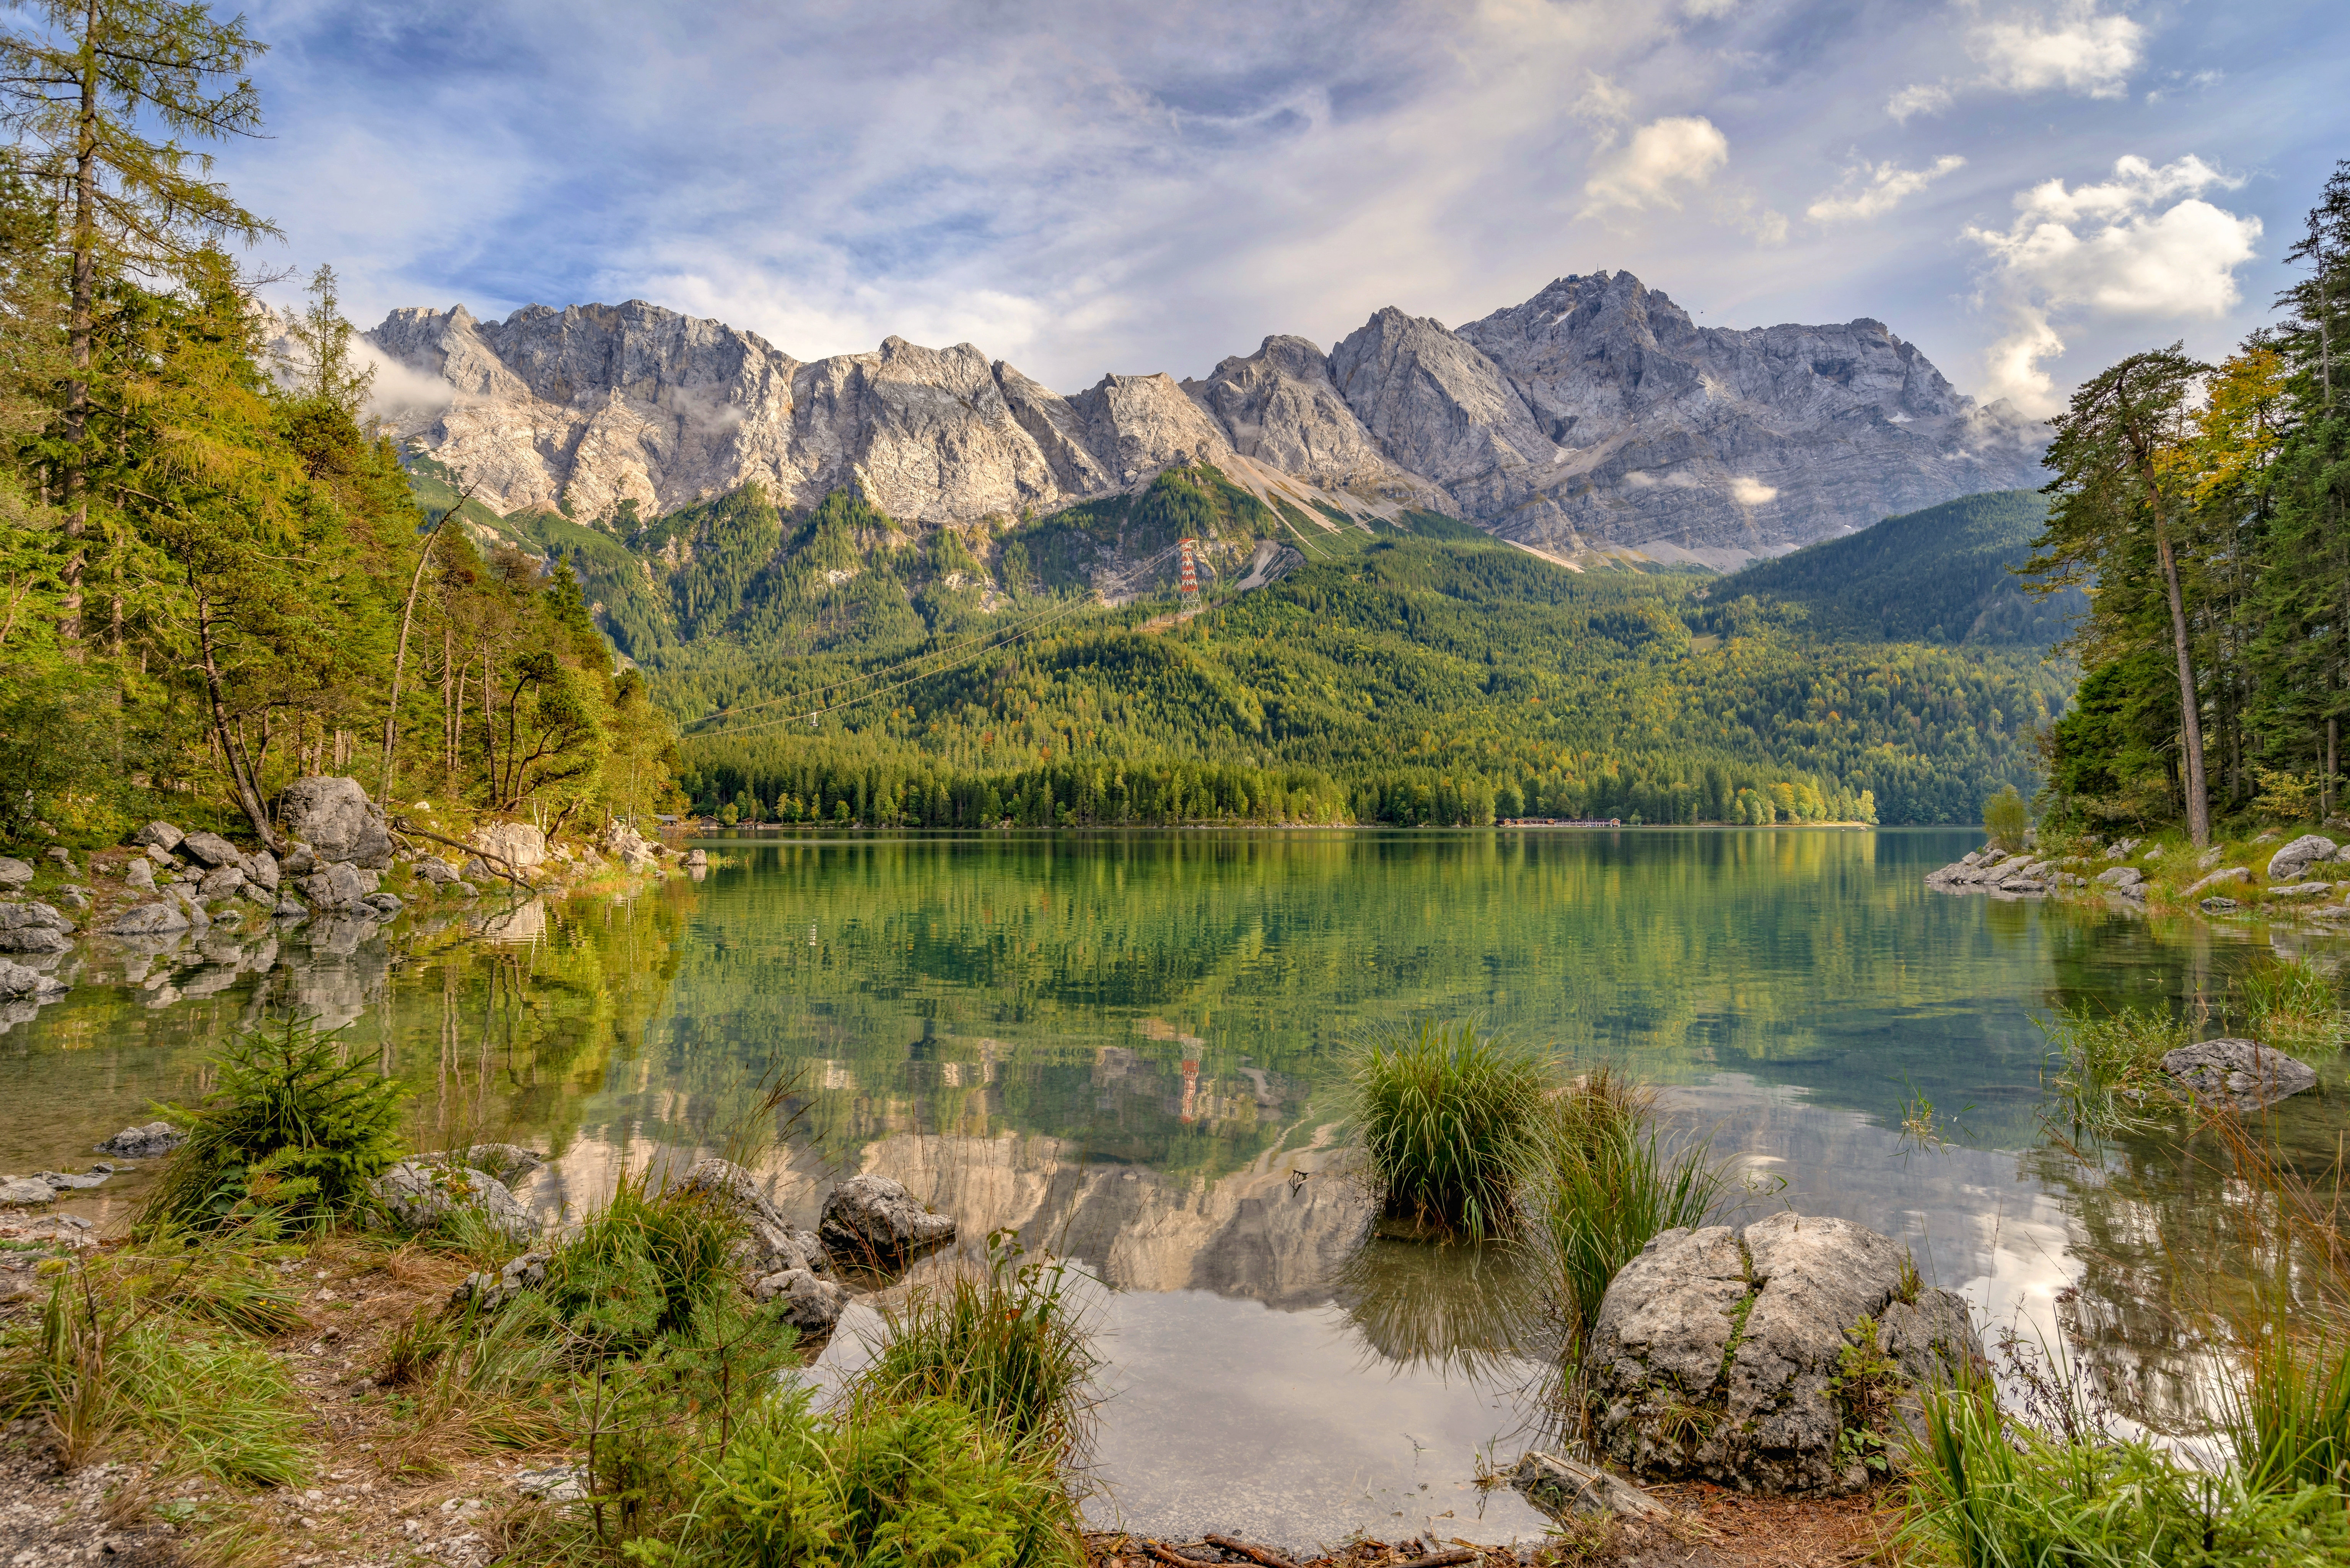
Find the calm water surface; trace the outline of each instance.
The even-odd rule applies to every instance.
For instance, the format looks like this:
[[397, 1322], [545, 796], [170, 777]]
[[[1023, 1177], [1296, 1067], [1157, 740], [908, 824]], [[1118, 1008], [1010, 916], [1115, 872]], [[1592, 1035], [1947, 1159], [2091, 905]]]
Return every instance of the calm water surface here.
[[[2041, 1147], [2042, 1037], [2033, 1020], [2062, 1002], [2222, 998], [2230, 976], [2269, 950], [2265, 935], [2097, 910], [1928, 893], [1921, 877], [1980, 842], [1973, 833], [1781, 830], [1598, 833], [1170, 833], [712, 841], [721, 866], [625, 899], [525, 905], [278, 937], [227, 934], [78, 957], [73, 995], [0, 1037], [0, 1171], [79, 1168], [96, 1139], [205, 1088], [203, 1057], [225, 1031], [286, 1007], [321, 1016], [413, 1086], [417, 1138], [426, 1147], [484, 1137], [532, 1143], [556, 1157], [525, 1196], [551, 1213], [594, 1200], [622, 1166], [782, 1140], [762, 1168], [804, 1223], [842, 1173], [884, 1169], [958, 1218], [970, 1251], [994, 1229], [1081, 1261], [1111, 1368], [1097, 1462], [1110, 1489], [1096, 1511], [1161, 1529], [1225, 1526], [1294, 1541], [1404, 1526], [1474, 1538], [1534, 1532], [1540, 1522], [1506, 1491], [1480, 1501], [1470, 1483], [1480, 1453], [1508, 1460], [1523, 1444], [1541, 1340], [1524, 1285], [1503, 1263], [1386, 1241], [1358, 1249], [1364, 1199], [1336, 1166], [1336, 1084], [1345, 1045], [1368, 1024], [1473, 1015], [1502, 1034], [1584, 1062], [1614, 1061], [1663, 1087], [1671, 1116], [1740, 1157], [1771, 1206], [1840, 1214], [1898, 1236], [1992, 1318], [2047, 1325], [2057, 1291], [2079, 1288], [2077, 1317], [2128, 1371], [2132, 1413], [2156, 1426], [2190, 1421], [2178, 1335], [2148, 1313], [2147, 1227], [2164, 1207], [2200, 1201], [2205, 1179], [2149, 1155], [2087, 1171]], [[2345, 1120], [2339, 1093], [2288, 1105], [2288, 1139], [2330, 1149]], [[105, 1220], [138, 1197], [135, 1175], [73, 1206]], [[776, 1125], [747, 1125], [763, 1083], [795, 1087]], [[1901, 1124], [1925, 1100], [1951, 1142], [1922, 1148]], [[859, 1354], [851, 1331], [827, 1355], [833, 1376]]]

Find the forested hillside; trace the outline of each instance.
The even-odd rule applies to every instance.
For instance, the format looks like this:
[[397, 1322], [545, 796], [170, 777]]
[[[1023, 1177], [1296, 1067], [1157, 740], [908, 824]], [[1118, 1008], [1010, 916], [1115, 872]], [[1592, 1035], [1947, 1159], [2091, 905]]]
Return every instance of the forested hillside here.
[[2027, 560], [2048, 512], [2048, 499], [2036, 491], [2006, 491], [1970, 496], [1879, 523], [1865, 530], [1745, 567], [1716, 591], [1727, 595], [1749, 594], [1769, 602], [1803, 606], [1815, 632], [1869, 640], [2046, 648], [2061, 640], [2087, 606], [2078, 587], [2051, 596], [2034, 596], [2014, 571]]
[[2284, 316], [2217, 366], [2193, 360], [2176, 346], [2130, 356], [2083, 386], [2056, 426], [2054, 504], [2030, 566], [2045, 591], [2094, 585], [2093, 608], [2074, 639], [2085, 670], [2079, 703], [2049, 734], [2047, 810], [2058, 819], [2099, 826], [2185, 820], [2197, 844], [2210, 839], [2215, 813], [2314, 823], [2342, 811], [2342, 728], [2350, 710], [2350, 373], [2339, 350], [2350, 327], [2350, 160], [2338, 163], [2290, 257], [2305, 270], [2283, 299]]
[[[2065, 701], [2066, 678], [2028, 652], [1866, 644], [1813, 637], [1800, 610], [1719, 596], [1719, 580], [1701, 573], [1574, 572], [1492, 541], [1356, 533], [1332, 540], [1275, 583], [1177, 623], [1164, 597], [1106, 611], [1030, 587], [1009, 611], [922, 636], [927, 587], [891, 578], [870, 557], [859, 575], [876, 598], [800, 632], [822, 654], [785, 660], [656, 653], [646, 666], [686, 730], [687, 789], [702, 807], [775, 819], [923, 823], [1151, 821], [1232, 818], [1459, 823], [1523, 815], [1622, 817], [1628, 821], [1967, 820], [2002, 783], [2032, 784], [2032, 736]], [[1213, 472], [1170, 474], [1136, 509], [1165, 504], [1167, 491], [1212, 493]], [[901, 641], [873, 634], [876, 622], [907, 628]], [[1016, 530], [1003, 554], [1037, 536]]]

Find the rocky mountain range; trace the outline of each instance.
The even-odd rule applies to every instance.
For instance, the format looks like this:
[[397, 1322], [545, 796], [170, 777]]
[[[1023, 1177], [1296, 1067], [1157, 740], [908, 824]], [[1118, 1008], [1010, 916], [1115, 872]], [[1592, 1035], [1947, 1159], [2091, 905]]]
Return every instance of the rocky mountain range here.
[[1395, 517], [1413, 508], [1442, 512], [1549, 555], [1617, 550], [1727, 567], [1961, 495], [2033, 483], [2045, 430], [2001, 403], [1978, 408], [1910, 345], [1874, 320], [1735, 330], [1699, 327], [1667, 296], [1624, 272], [1561, 278], [1527, 302], [1456, 328], [1386, 308], [1332, 348], [1280, 335], [1195, 380], [1112, 374], [1074, 396], [1055, 392], [967, 343], [933, 350], [890, 337], [876, 351], [802, 362], [752, 333], [643, 303], [524, 308], [495, 323], [464, 310], [397, 309], [367, 337], [405, 373], [387, 378], [380, 402], [393, 431], [463, 472], [497, 511], [556, 504], [590, 522], [629, 501], [650, 516], [758, 481], [785, 507], [803, 510], [845, 484], [910, 526], [1029, 516], [1145, 483], [1168, 464], [1205, 459], [1248, 490], [1312, 514]]

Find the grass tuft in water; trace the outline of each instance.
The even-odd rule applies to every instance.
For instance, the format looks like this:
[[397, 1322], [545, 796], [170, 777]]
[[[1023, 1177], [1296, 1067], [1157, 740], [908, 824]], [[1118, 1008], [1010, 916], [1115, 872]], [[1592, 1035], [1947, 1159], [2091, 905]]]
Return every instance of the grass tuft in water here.
[[1094, 1374], [1099, 1364], [1076, 1317], [1065, 1262], [1027, 1259], [1009, 1231], [990, 1235], [986, 1269], [959, 1272], [941, 1284], [919, 1288], [905, 1307], [884, 1312], [885, 1337], [857, 1385], [857, 1403], [865, 1410], [951, 1398], [1019, 1443], [1041, 1443], [1059, 1455], [1082, 1449]]
[[1354, 1118], [1387, 1214], [1472, 1242], [1508, 1234], [1519, 1220], [1519, 1196], [1542, 1168], [1549, 1078], [1543, 1062], [1478, 1033], [1472, 1023], [1430, 1023], [1369, 1040], [1357, 1051], [1353, 1073]]
[[2085, 1002], [2060, 1011], [2054, 1020], [2034, 1020], [2057, 1054], [2046, 1081], [2053, 1099], [2042, 1115], [2051, 1132], [2068, 1130], [2074, 1136], [2110, 1137], [2147, 1131], [2162, 1124], [2179, 1104], [2159, 1065], [2163, 1054], [2190, 1043], [2191, 1023], [2157, 1009], [2126, 1006], [2101, 1014]]
[[1700, 1140], [1673, 1145], [1654, 1126], [1653, 1095], [1604, 1065], [1579, 1079], [1549, 1104], [1542, 1166], [1534, 1202], [1555, 1278], [1558, 1308], [1565, 1329], [1569, 1365], [1578, 1361], [1608, 1285], [1622, 1268], [1664, 1230], [1704, 1225], [1721, 1206], [1730, 1175]]
[[2303, 1055], [2340, 1050], [2350, 1037], [2350, 1014], [2345, 1014], [2336, 981], [2304, 955], [2293, 958], [2263, 960], [2237, 978], [2232, 988], [2234, 1004], [2251, 1037], [2275, 1049]]

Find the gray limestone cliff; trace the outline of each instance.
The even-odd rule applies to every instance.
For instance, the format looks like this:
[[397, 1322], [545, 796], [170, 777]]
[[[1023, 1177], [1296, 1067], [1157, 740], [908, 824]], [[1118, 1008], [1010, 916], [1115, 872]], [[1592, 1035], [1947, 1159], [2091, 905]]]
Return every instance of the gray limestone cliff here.
[[758, 482], [786, 509], [806, 509], [844, 485], [910, 526], [1024, 516], [1144, 484], [1170, 463], [1208, 460], [1257, 493], [1386, 517], [1409, 507], [1447, 513], [1544, 550], [1623, 549], [1728, 566], [1970, 493], [2033, 484], [2045, 428], [1960, 395], [1924, 357], [1877, 321], [1732, 330], [1696, 327], [1683, 309], [1626, 273], [1561, 278], [1531, 300], [1459, 328], [1385, 308], [1326, 355], [1308, 339], [1277, 335], [1196, 380], [1117, 374], [1066, 397], [968, 344], [933, 350], [890, 337], [875, 351], [801, 362], [752, 333], [648, 305], [530, 306], [492, 323], [462, 308], [396, 310], [368, 337], [408, 372], [379, 395], [391, 429], [463, 472], [497, 511], [567, 503], [574, 516], [596, 519], [627, 500], [650, 516]]

